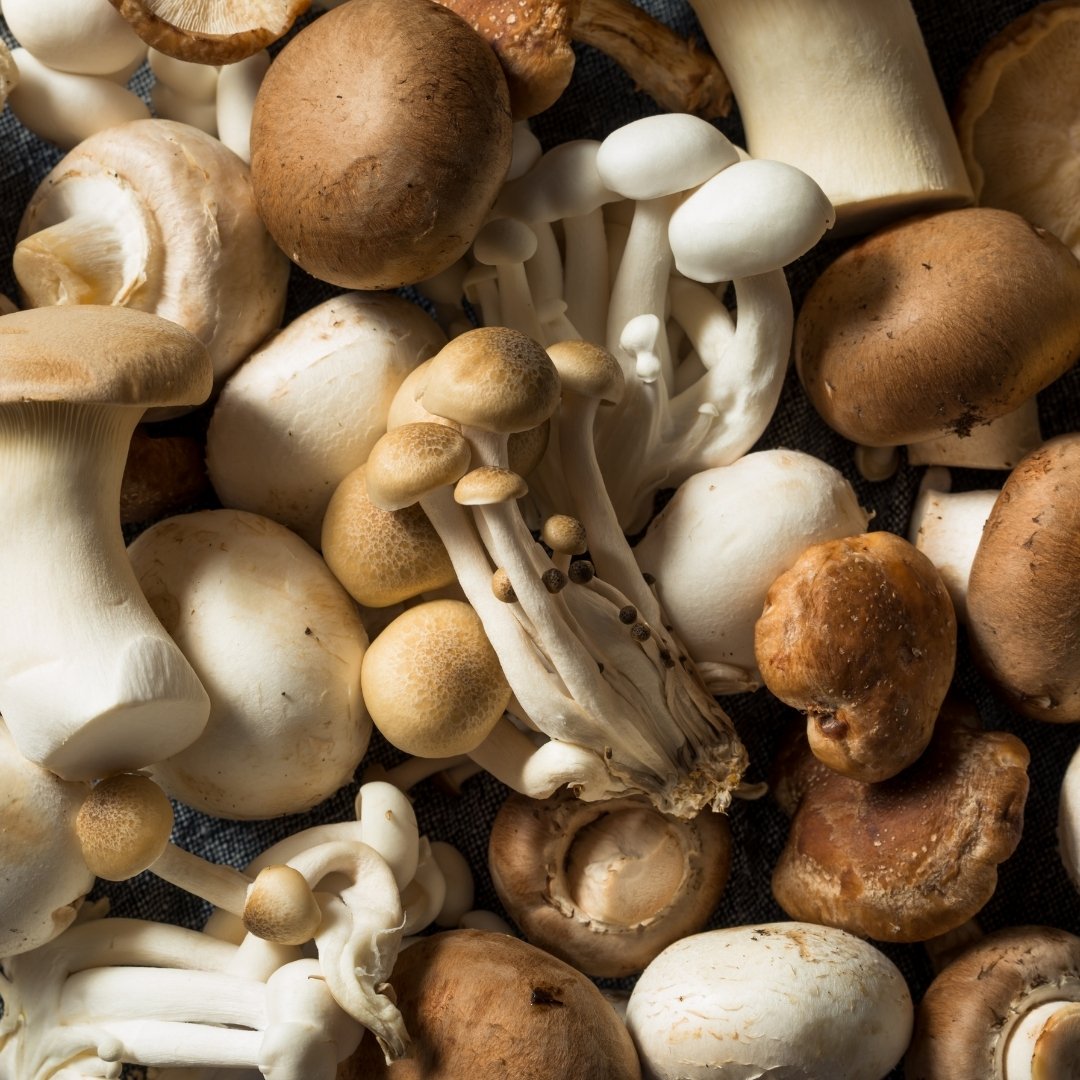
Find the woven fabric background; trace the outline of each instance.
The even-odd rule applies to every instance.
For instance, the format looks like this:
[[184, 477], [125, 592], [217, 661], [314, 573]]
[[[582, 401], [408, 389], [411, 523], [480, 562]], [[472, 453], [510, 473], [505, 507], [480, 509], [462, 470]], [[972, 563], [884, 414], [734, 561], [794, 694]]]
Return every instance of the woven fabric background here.
[[[1080, 934], [1080, 898], [1066, 877], [1057, 855], [1055, 830], [1058, 793], [1064, 769], [1080, 738], [1080, 728], [1039, 724], [1019, 718], [1000, 706], [963, 657], [956, 676], [956, 687], [978, 703], [985, 727], [1012, 731], [1031, 749], [1031, 786], [1020, 850], [1001, 868], [999, 889], [978, 918], [985, 930], [1020, 923], [1048, 923]], [[786, 446], [811, 452], [840, 468], [855, 485], [863, 505], [875, 512], [872, 527], [904, 533], [919, 475], [905, 467], [889, 482], [868, 484], [854, 470], [850, 446], [824, 426], [807, 403], [795, 378], [790, 376], [777, 414], [761, 442], [762, 447]], [[598, 53], [581, 47], [574, 79], [564, 98], [532, 125], [546, 149], [569, 138], [602, 138], [624, 122], [660, 110], [635, 90], [626, 76]], [[769, 799], [734, 805], [730, 815], [737, 846], [730, 884], [710, 924], [717, 927], [784, 918], [769, 892], [769, 875], [786, 833], [786, 821]], [[916, 0], [914, 4], [946, 101], [951, 103], [964, 70], [991, 35], [1033, 4], [1020, 0]], [[418, 788], [416, 808], [422, 829], [429, 837], [454, 843], [467, 857], [475, 872], [478, 906], [500, 910], [485, 868], [487, 826], [505, 794], [496, 782], [482, 776], [470, 782], [460, 797], [449, 797], [428, 786]], [[350, 816], [355, 787], [343, 791], [311, 814], [268, 822], [234, 823], [212, 820], [178, 806], [175, 841], [207, 857], [239, 866], [282, 836], [318, 821], [342, 820]], [[30, 136], [6, 109], [0, 119], [0, 228], [0, 290], [15, 296], [9, 255], [21, 212], [35, 185], [61, 154]], [[207, 907], [146, 874], [133, 882], [101, 888], [99, 895], [109, 895], [114, 914], [200, 925]], [[790, 712], [762, 691], [724, 700], [753, 756], [750, 779], [762, 778]], [[1075, 370], [1039, 398], [1046, 435], [1075, 430], [1080, 419], [1080, 374]], [[843, 245], [828, 240], [789, 270], [796, 306], [812, 280]], [[916, 998], [923, 992], [931, 973], [921, 946], [883, 947], [904, 971]], [[337, 291], [295, 270], [286, 318], [294, 316]], [[692, 12], [682, 0], [641, 0], [642, 5], [687, 35], [699, 32]], [[958, 489], [1000, 485], [1001, 475], [957, 471], [953, 478]], [[369, 758], [390, 764], [401, 756], [375, 737]], [[719, 126], [737, 142], [742, 137], [736, 113]], [[132, 84], [145, 94], [150, 80], [144, 69]]]

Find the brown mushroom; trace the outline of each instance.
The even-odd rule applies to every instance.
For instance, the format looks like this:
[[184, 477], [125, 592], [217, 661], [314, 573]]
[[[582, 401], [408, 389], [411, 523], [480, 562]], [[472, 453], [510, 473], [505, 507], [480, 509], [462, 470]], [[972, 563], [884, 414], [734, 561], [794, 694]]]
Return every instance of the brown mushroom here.
[[390, 981], [412, 1043], [411, 1056], [387, 1066], [374, 1040], [364, 1039], [355, 1053], [339, 1067], [338, 1080], [459, 1080], [472, 1077], [478, 1080], [638, 1080], [641, 1074], [636, 1052], [624, 1024], [596, 986], [575, 969], [539, 949], [509, 935], [475, 930], [451, 930], [418, 940], [399, 955]]
[[150, 433], [143, 424], [133, 433], [124, 470], [120, 498], [121, 523], [125, 525], [139, 525], [154, 521], [200, 502], [209, 494], [210, 486], [204, 463], [204, 451], [201, 441], [187, 434], [158, 435]]
[[1024, 458], [1008, 477], [986, 521], [972, 564], [968, 586], [967, 607], [969, 641], [979, 666], [1013, 709], [1030, 718], [1063, 723], [1080, 721], [1080, 559], [1080, 433], [1054, 438]]
[[731, 839], [726, 817], [709, 810], [687, 820], [662, 814], [641, 797], [627, 797], [587, 803], [561, 792], [544, 801], [513, 794], [501, 806], [493, 822], [488, 844], [488, 860], [493, 883], [503, 905], [530, 942], [592, 976], [617, 978], [638, 972], [672, 942], [702, 929], [718, 903], [727, 882], [731, 860]]
[[928, 749], [916, 763], [897, 776], [877, 784], [864, 784], [828, 769], [812, 755], [803, 736], [786, 745], [775, 765], [774, 795], [792, 819], [788, 840], [772, 873], [773, 895], [790, 917], [842, 928], [861, 936], [892, 942], [917, 942], [945, 933], [975, 915], [995, 892], [998, 865], [1012, 854], [1019, 842], [1028, 787], [1028, 750], [1010, 733], [980, 731], [972, 710], [947, 700]]
[[1063, 1080], [1080, 1075], [1080, 937], [1046, 925], [1002, 928], [967, 948], [936, 976], [917, 1009], [913, 1036], [905, 1061], [906, 1080]]
[[496, 198], [510, 164], [512, 123], [505, 79], [492, 51], [464, 20], [433, 0], [358, 0], [331, 10], [303, 28], [275, 58], [256, 96], [251, 133], [251, 173], [258, 207], [273, 238], [296, 263], [315, 276], [342, 287], [368, 290], [393, 288], [433, 277], [464, 255]]
[[893, 533], [880, 531], [813, 544], [771, 586], [755, 630], [755, 656], [766, 687], [781, 700], [807, 714], [807, 734], [813, 753], [830, 768], [865, 783], [884, 780], [912, 764], [929, 744], [937, 714], [951, 683], [956, 657], [956, 619], [948, 592], [934, 564], [911, 544]]
[[808, 396], [826, 423], [860, 445], [886, 446], [925, 441], [950, 433], [960, 436], [1014, 410], [1069, 369], [1080, 354], [1080, 264], [1062, 242], [1013, 213], [986, 208], [967, 208], [909, 220], [868, 236], [836, 259], [811, 287], [797, 318], [794, 347], [798, 372]]

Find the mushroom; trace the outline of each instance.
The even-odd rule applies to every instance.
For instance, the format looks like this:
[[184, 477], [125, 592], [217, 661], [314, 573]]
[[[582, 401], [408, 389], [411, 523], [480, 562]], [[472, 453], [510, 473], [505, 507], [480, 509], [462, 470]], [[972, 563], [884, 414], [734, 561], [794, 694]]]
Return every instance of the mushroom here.
[[1071, 756], [1062, 779], [1058, 803], [1057, 836], [1059, 854], [1069, 879], [1080, 892], [1080, 746]]
[[250, 132], [252, 177], [260, 213], [280, 247], [310, 274], [347, 289], [387, 289], [424, 280], [447, 268], [464, 254], [495, 200], [511, 160], [512, 125], [505, 79], [491, 49], [459, 16], [431, 0], [370, 0], [333, 9], [301, 29], [278, 55], [259, 88]]
[[726, 886], [731, 860], [731, 835], [725, 817], [707, 810], [686, 821], [662, 814], [639, 796], [584, 803], [562, 791], [543, 801], [511, 793], [498, 810], [488, 838], [488, 864], [497, 895], [528, 941], [593, 977], [616, 978], [637, 973], [671, 942], [701, 929], [714, 911]]
[[181, 433], [166, 435], [160, 431], [160, 425], [140, 424], [133, 433], [123, 473], [120, 502], [121, 523], [125, 526], [143, 525], [203, 502], [209, 494], [209, 482], [204, 463], [204, 449], [201, 441], [191, 435]]
[[526, 1076], [533, 1080], [562, 1080], [573, 1075], [596, 1080], [638, 1080], [642, 1073], [630, 1038], [617, 1015], [594, 984], [575, 969], [535, 947], [506, 934], [475, 930], [450, 930], [420, 939], [399, 954], [390, 980], [411, 1039], [411, 1056], [387, 1068], [365, 1042], [340, 1069], [339, 1080], [382, 1080], [459, 1080], [463, 1077]]
[[30, 309], [0, 317], [4, 467], [2, 590], [5, 600], [0, 628], [0, 708], [13, 738], [25, 756], [69, 779], [90, 779], [118, 769], [139, 768], [172, 755], [191, 743], [205, 727], [209, 710], [209, 698], [191, 667], [146, 602], [126, 556], [119, 518], [121, 480], [131, 434], [148, 406], [195, 405], [209, 394], [212, 376], [206, 350], [190, 333], [163, 318], [124, 307], [79, 306]]
[[1019, 842], [1028, 787], [1029, 754], [1023, 743], [1009, 733], [980, 731], [973, 709], [948, 700], [938, 718], [930, 745], [916, 763], [890, 779], [869, 785], [839, 774], [814, 758], [803, 735], [788, 742], [774, 763], [773, 795], [792, 819], [787, 842], [773, 870], [772, 893], [789, 916], [839, 927], [883, 942], [925, 941], [955, 928], [979, 912], [996, 889], [998, 864], [1010, 857]]
[[911, 1032], [913, 1008], [908, 987], [896, 966], [875, 947], [842, 930], [801, 922], [774, 922], [718, 929], [687, 936], [669, 946], [649, 964], [633, 988], [626, 1010], [626, 1023], [640, 1055], [644, 1074], [654, 1080], [697, 1080], [701, 1078], [828, 1077], [832, 1080], [882, 1080], [901, 1059]]
[[323, 514], [336, 485], [366, 459], [377, 438], [385, 431], [390, 404], [403, 380], [418, 365], [436, 352], [447, 340], [436, 324], [419, 306], [395, 295], [350, 293], [326, 300], [300, 315], [250, 355], [229, 377], [214, 407], [207, 434], [207, 468], [216, 493], [225, 506], [265, 515], [298, 532], [310, 545], [319, 546]]
[[43, 64], [53, 69], [87, 75], [107, 75], [127, 69], [131, 64], [141, 62], [146, 54], [146, 46], [108, 0], [5, 0], [3, 16], [19, 45]]
[[863, 231], [918, 212], [966, 205], [972, 201], [971, 187], [915, 12], [906, 0], [880, 0], [870, 10], [857, 0], [837, 0], [825, 11], [810, 11], [794, 0], [690, 0], [706, 38], [729, 79], [746, 132], [748, 150], [753, 157], [785, 161], [810, 174], [837, 208], [839, 228], [846, 232]]
[[158, 118], [113, 127], [84, 140], [58, 163], [41, 182], [23, 212], [12, 264], [27, 306], [94, 303], [122, 305], [153, 312], [182, 325], [208, 347], [218, 384], [281, 322], [289, 263], [273, 244], [256, 212], [246, 165], [216, 139], [190, 126]]
[[809, 547], [770, 587], [755, 629], [755, 657], [765, 685], [776, 697], [806, 714], [809, 745], [817, 758], [843, 775], [869, 783], [889, 778], [913, 763], [926, 748], [953, 676], [957, 649], [955, 613], [945, 585], [931, 561], [903, 538], [883, 531], [826, 541]]
[[633, 551], [641, 570], [650, 575], [667, 616], [714, 692], [752, 689], [761, 684], [754, 653], [754, 624], [761, 613], [769, 586], [809, 545], [866, 531], [870, 515], [860, 506], [853, 487], [836, 468], [805, 452], [782, 449], [753, 451], [727, 466], [705, 470], [684, 480]]
[[1038, 1080], [1075, 1075], [1080, 1061], [1080, 939], [1069, 932], [1050, 926], [1018, 926], [999, 929], [970, 946], [937, 975], [917, 1008], [913, 1037], [903, 1066], [906, 1080]]
[[150, 773], [172, 797], [215, 817], [233, 819], [267, 818], [304, 811], [325, 800], [350, 781], [368, 746], [372, 726], [360, 690], [360, 670], [369, 638], [352, 601], [314, 550], [290, 530], [260, 515], [219, 508], [175, 516], [151, 525], [132, 542], [127, 552], [142, 591], [165, 628], [192, 665], [210, 696], [210, 716], [201, 736], [177, 754], [152, 762]]
[[[1009, 212], [970, 207], [902, 222], [867, 237], [840, 255], [813, 284], [797, 317], [794, 348], [798, 374], [812, 403], [827, 424], [856, 443], [877, 447], [924, 441], [948, 433], [963, 437], [975, 428], [1012, 411], [1068, 370], [1080, 352], [1080, 264], [1060, 240]], [[948, 312], [948, 316], [925, 318], [927, 311]]]

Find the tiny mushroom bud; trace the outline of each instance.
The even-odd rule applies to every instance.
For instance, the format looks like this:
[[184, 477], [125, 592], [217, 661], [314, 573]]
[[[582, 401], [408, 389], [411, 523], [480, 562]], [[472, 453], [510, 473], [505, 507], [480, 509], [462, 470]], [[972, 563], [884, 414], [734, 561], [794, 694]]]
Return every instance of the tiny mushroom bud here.
[[805, 712], [810, 749], [829, 767], [860, 781], [873, 782], [891, 777], [917, 760], [930, 741], [937, 715], [951, 683], [956, 659], [956, 621], [948, 591], [931, 561], [903, 538], [884, 531], [826, 541], [808, 548], [771, 586], [755, 628], [755, 657], [766, 687], [782, 701]]

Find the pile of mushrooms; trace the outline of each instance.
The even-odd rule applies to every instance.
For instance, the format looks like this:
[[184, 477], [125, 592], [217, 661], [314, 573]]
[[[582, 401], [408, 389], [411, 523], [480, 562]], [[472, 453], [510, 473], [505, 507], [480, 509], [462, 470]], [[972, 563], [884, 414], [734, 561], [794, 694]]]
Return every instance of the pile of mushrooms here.
[[[1005, 1080], [1076, 1072], [1080, 837], [1077, 524], [1080, 263], [1067, 245], [1015, 213], [975, 205], [915, 3], [837, 1], [812, 16], [790, 0], [593, 0], [553, 5], [495, 0], [282, 0], [253, 7], [149, 0], [6, 0], [0, 81], [19, 169], [5, 203], [10, 259], [0, 325], [0, 419], [7, 456], [0, 502], [0, 1080], [117, 1079], [135, 1065], [161, 1080], [347, 1080], [350, 1076], [827, 1077], [886, 1080], [904, 1059], [908, 1080]], [[1020, 901], [1038, 853], [1057, 845], [1038, 894]]]

